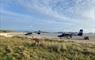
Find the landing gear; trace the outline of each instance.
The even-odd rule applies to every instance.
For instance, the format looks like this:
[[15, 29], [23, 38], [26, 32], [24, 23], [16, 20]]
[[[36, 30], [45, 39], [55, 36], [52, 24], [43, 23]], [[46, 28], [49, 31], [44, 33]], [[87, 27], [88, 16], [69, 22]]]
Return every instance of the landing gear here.
[[84, 40], [89, 40], [89, 38], [90, 37], [86, 36], [85, 35]]

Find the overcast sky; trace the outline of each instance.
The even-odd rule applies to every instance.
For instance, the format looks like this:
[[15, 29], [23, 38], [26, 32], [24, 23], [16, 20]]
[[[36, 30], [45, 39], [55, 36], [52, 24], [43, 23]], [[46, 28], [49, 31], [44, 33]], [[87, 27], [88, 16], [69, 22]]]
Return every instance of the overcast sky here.
[[30, 31], [40, 30], [45, 31], [74, 31], [74, 32], [77, 31], [82, 28], [86, 32], [95, 32], [95, 0], [0, 0], [0, 28], [3, 29], [17, 30]]

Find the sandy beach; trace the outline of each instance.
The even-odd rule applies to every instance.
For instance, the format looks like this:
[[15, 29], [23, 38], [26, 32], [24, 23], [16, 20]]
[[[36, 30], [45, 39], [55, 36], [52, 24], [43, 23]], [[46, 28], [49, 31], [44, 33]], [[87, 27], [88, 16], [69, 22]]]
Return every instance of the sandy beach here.
[[[23, 34], [25, 34], [25, 32], [14, 32], [2, 33], [4, 32], [0, 33], [1, 36], [10, 37], [17, 36], [24, 37], [33, 38], [46, 39], [47, 38], [48, 39], [59, 40], [72, 41], [78, 42], [81, 43], [91, 43], [95, 44], [95, 35], [93, 34], [87, 34], [89, 35], [86, 34], [82, 37], [77, 36], [73, 36], [73, 37], [69, 39], [65, 38], [60, 39], [56, 36], [60, 34], [56, 33], [42, 33], [39, 35], [35, 33], [31, 33], [33, 34], [27, 36]], [[84, 40], [83, 37], [85, 36], [89, 36], [89, 40]]]

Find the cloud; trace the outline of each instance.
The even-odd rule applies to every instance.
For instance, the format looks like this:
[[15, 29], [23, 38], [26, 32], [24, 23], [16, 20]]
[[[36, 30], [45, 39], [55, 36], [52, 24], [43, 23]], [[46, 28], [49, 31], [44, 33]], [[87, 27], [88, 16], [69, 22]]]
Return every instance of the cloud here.
[[85, 18], [85, 16], [93, 20], [95, 20], [95, 8], [90, 9], [89, 11], [85, 11], [83, 15], [81, 16], [84, 16]]
[[28, 15], [23, 14], [14, 12], [5, 10], [3, 9], [1, 9], [0, 12], [1, 16], [4, 14], [8, 16], [14, 17], [13, 16], [21, 17], [25, 17], [30, 18], [32, 16]]
[[[71, 0], [73, 1], [67, 0], [68, 1], [64, 0], [54, 0], [56, 1], [50, 0], [45, 0], [47, 1], [41, 0], [42, 1], [37, 0], [33, 1], [34, 0], [26, 0], [28, 1], [24, 0], [19, 0], [21, 1], [18, 0], [18, 4], [19, 3], [23, 6], [28, 10], [31, 12], [31, 11], [35, 10], [42, 14], [46, 15], [50, 17], [58, 18], [59, 20], [63, 20], [61, 19], [65, 20], [69, 20], [70, 22], [71, 17], [74, 21], [75, 17], [77, 19], [76, 17], [79, 17], [81, 20], [81, 18], [85, 19], [94, 20], [95, 18], [92, 16], [95, 16], [94, 14], [95, 12], [94, 13], [95, 7], [93, 6], [95, 6], [94, 2], [95, 4], [95, 1], [93, 0], [84, 0], [86, 1], [82, 0]], [[70, 6], [70, 2], [72, 5], [73, 6]], [[51, 2], [51, 6], [50, 4]], [[89, 14], [90, 12], [90, 16]], [[69, 6], [71, 7], [68, 7]], [[68, 11], [65, 11], [66, 10]], [[69, 16], [70, 15], [72, 16]]]
[[[46, 29], [50, 29], [48, 30], [53, 29], [51, 30], [56, 29], [58, 30], [57, 28], [59, 27], [59, 31], [60, 30], [67, 29], [71, 29], [71, 30], [76, 29], [72, 26], [75, 26], [78, 30], [78, 28], [85, 28], [85, 29], [90, 31], [94, 31], [95, 26], [94, 26], [95, 24], [92, 22], [95, 22], [95, 0], [6, 0], [8, 1], [4, 0], [0, 0], [0, 1], [2, 5], [1, 7], [2, 7], [0, 11], [0, 15], [3, 16], [7, 15], [6, 16], [6, 17], [11, 19], [19, 21], [19, 20], [23, 20], [26, 24], [26, 22], [27, 20], [32, 22], [32, 24], [29, 22], [27, 22], [27, 24], [29, 23], [29, 25], [24, 26], [27, 28], [33, 26], [31, 27], [36, 26], [37, 28], [37, 26], [42, 29], [44, 28]], [[15, 7], [15, 9], [11, 9], [14, 7]], [[72, 29], [70, 28], [72, 27]], [[37, 29], [36, 27], [35, 29]], [[46, 27], [48, 28], [45, 28]]]

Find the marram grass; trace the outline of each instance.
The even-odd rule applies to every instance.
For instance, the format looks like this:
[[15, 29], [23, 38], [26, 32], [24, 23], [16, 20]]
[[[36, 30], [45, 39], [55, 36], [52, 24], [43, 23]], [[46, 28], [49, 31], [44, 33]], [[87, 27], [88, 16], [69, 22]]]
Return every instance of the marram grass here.
[[0, 60], [95, 60], [95, 44], [91, 44], [81, 43], [72, 42], [68, 41], [69, 42], [65, 41], [61, 41], [55, 40], [54, 41], [49, 39], [38, 39], [40, 40], [39, 43], [36, 43], [33, 39], [22, 37], [11, 37], [11, 38], [0, 36]]

